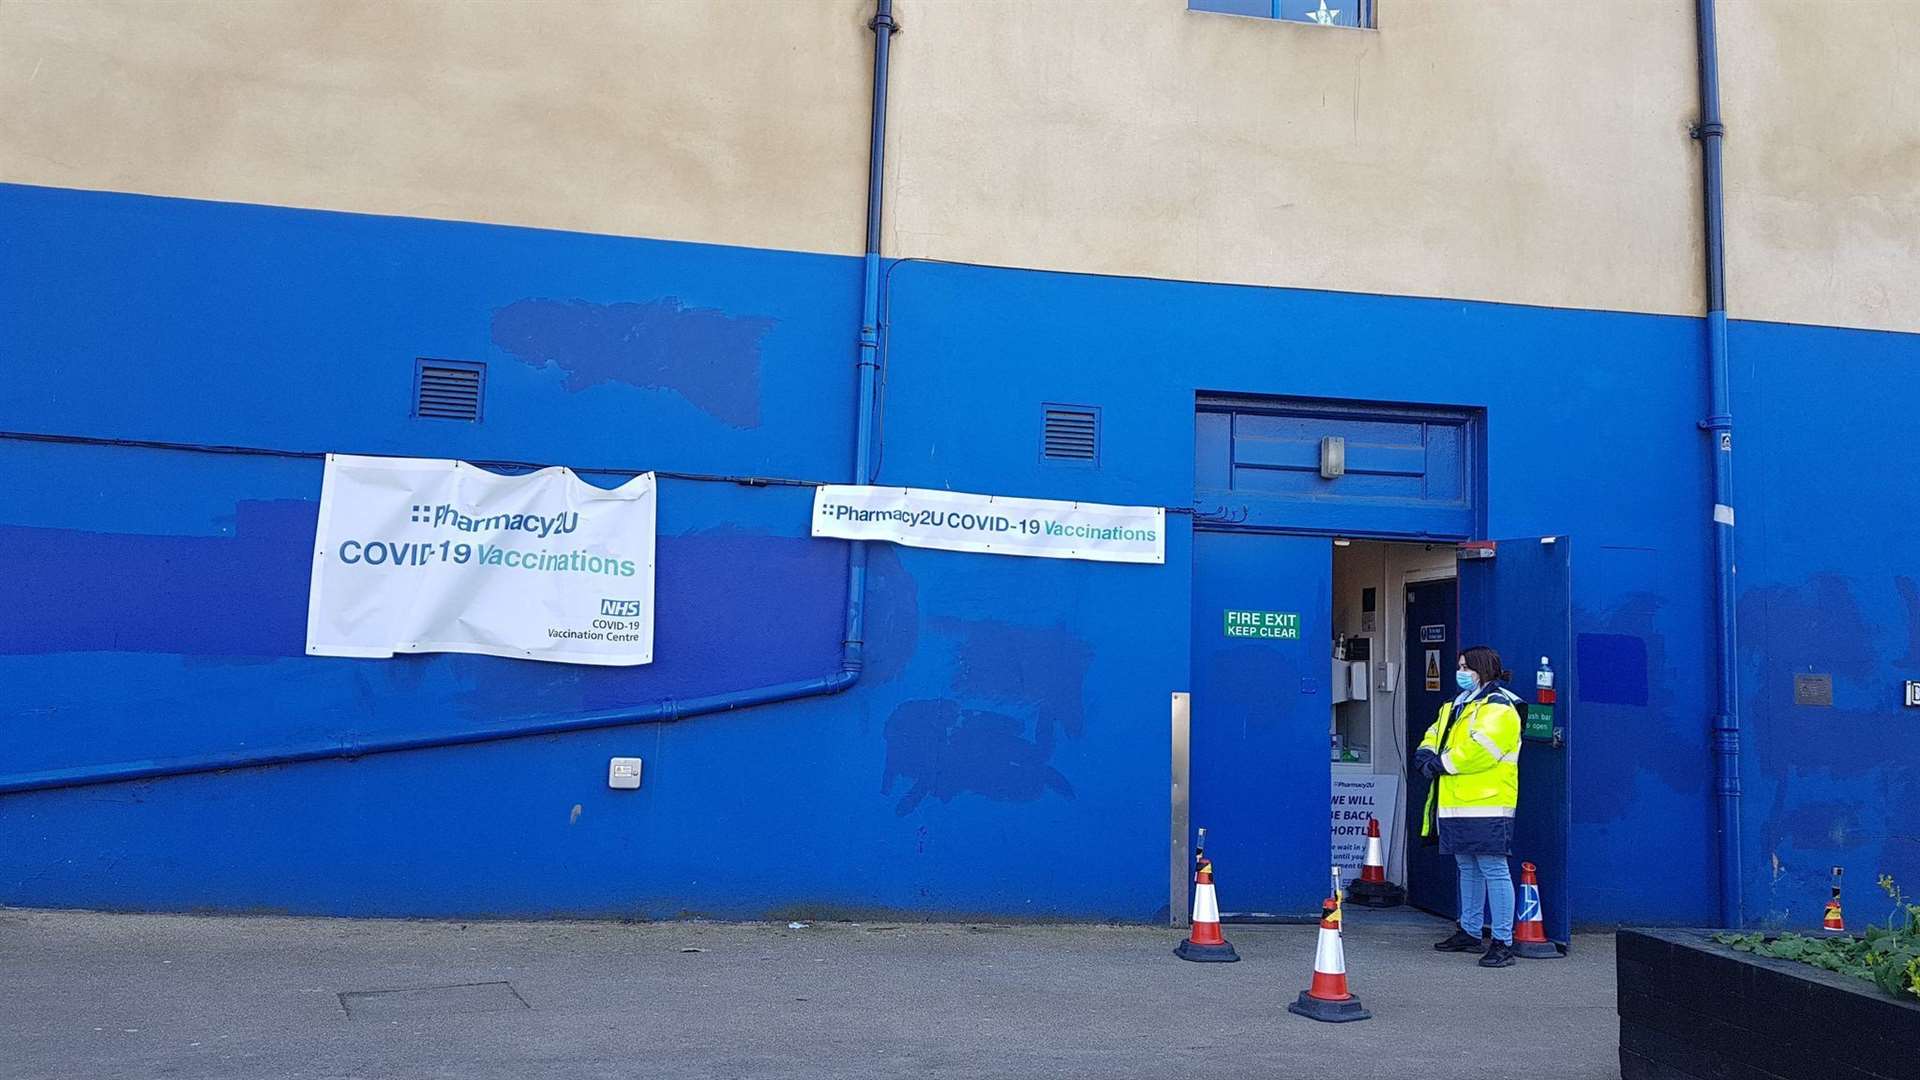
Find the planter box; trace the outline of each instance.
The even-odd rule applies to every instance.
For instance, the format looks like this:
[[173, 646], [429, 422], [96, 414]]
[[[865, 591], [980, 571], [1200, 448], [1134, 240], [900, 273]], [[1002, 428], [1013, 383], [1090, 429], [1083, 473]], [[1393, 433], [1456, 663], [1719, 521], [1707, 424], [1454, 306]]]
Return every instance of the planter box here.
[[1741, 953], [1711, 941], [1711, 930], [1621, 930], [1617, 939], [1617, 984], [1622, 1080], [1920, 1080], [1920, 1000], [1890, 997], [1868, 982], [1796, 963]]

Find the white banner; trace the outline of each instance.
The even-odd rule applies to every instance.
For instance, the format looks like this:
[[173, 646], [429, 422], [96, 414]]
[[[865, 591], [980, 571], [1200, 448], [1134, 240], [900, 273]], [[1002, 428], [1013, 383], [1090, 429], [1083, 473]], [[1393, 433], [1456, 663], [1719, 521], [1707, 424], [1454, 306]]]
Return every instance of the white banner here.
[[1366, 858], [1368, 819], [1378, 819], [1381, 828], [1383, 860], [1391, 860], [1392, 841], [1399, 826], [1397, 815], [1400, 777], [1393, 774], [1350, 773], [1337, 769], [1332, 772], [1331, 800], [1332, 864], [1340, 868], [1343, 884], [1358, 876]]
[[563, 467], [510, 477], [453, 460], [327, 455], [309, 597], [307, 644], [309, 655], [384, 658], [398, 653], [453, 652], [595, 665], [632, 666], [651, 662], [653, 648], [656, 521], [656, 478], [648, 472], [611, 491], [588, 484]]
[[1165, 509], [983, 495], [939, 490], [826, 484], [815, 491], [812, 536], [885, 541], [916, 547], [1006, 555], [1099, 561], [1161, 564], [1165, 562]]

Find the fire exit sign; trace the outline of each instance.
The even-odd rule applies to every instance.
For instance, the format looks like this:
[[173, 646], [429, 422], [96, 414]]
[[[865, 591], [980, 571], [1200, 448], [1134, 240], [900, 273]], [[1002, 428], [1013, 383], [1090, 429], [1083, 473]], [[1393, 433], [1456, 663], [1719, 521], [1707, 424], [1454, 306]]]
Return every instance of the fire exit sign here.
[[1237, 637], [1298, 640], [1300, 631], [1299, 615], [1295, 613], [1231, 610], [1224, 612], [1224, 636]]

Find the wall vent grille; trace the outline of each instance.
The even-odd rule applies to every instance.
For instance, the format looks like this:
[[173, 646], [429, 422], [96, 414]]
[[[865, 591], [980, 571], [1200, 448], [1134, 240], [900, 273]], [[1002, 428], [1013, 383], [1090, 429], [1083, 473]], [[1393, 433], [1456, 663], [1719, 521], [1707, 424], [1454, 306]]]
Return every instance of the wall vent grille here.
[[481, 421], [484, 392], [485, 369], [483, 364], [461, 361], [449, 361], [424, 358], [417, 360], [413, 415], [417, 418], [442, 419], [472, 422]]
[[1099, 456], [1099, 411], [1096, 407], [1048, 404], [1043, 407], [1043, 431], [1042, 456], [1044, 460], [1096, 464]]

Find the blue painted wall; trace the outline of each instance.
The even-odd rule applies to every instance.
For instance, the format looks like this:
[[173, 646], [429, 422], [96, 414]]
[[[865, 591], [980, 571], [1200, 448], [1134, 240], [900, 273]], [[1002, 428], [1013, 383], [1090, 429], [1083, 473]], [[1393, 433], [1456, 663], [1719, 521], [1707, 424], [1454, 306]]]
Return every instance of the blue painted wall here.
[[[1188, 684], [1191, 533], [1175, 514], [1164, 569], [875, 548], [869, 674], [843, 696], [669, 725], [0, 798], [0, 902], [116, 908], [264, 909], [355, 914], [760, 914], [872, 910], [1147, 919], [1166, 911], [1166, 694]], [[83, 436], [844, 480], [850, 453], [859, 262], [836, 257], [0, 186], [0, 428]], [[882, 482], [1183, 507], [1192, 503], [1195, 394], [1219, 392], [1401, 401], [1487, 409], [1489, 532], [1574, 534], [1583, 703], [1574, 769], [1575, 890], [1582, 921], [1704, 922], [1712, 911], [1707, 550], [1698, 320], [902, 263], [888, 272]], [[456, 655], [357, 661], [299, 657], [318, 460], [0, 440], [0, 564], [24, 569], [0, 579], [0, 755], [8, 772], [441, 726], [452, 729], [826, 674], [837, 660], [844, 548], [807, 538], [806, 491], [667, 480], [662, 489], [658, 663], [614, 672]], [[1761, 589], [1815, 589], [1830, 574], [1852, 595], [1876, 659], [1858, 671], [1860, 694], [1913, 654], [1893, 577], [1904, 550], [1800, 512], [1834, 489], [1786, 434], [1741, 446], [1746, 488], [1742, 524], [1772, 512], [1816, 561], [1744, 551], [1750, 711], [1764, 714], [1765, 634], [1747, 613]], [[1747, 864], [1762, 883], [1775, 822], [1807, 853], [1801, 820], [1836, 801], [1886, 836], [1915, 836], [1912, 760], [1859, 772], [1908, 809], [1880, 809], [1837, 763], [1810, 780], [1754, 727]], [[1914, 339], [1740, 325], [1734, 347], [1746, 361], [1743, 428], [1776, 427], [1765, 407], [1805, 416], [1800, 335], [1817, 334], [1838, 379], [1911, 378]], [[414, 357], [487, 361], [487, 420], [478, 426], [408, 418]], [[1048, 464], [1038, 456], [1042, 401], [1100, 405], [1104, 438], [1099, 469]], [[605, 789], [606, 757], [647, 758], [639, 792]], [[1883, 756], [1898, 749], [1896, 714], [1861, 739]], [[1873, 446], [1908, 456], [1887, 424]], [[1862, 403], [1834, 396], [1836, 421]]]
[[[1184, 577], [1038, 560], [995, 560], [880, 548], [871, 557], [868, 670], [857, 695], [672, 725], [0, 798], [0, 903], [171, 909], [259, 909], [356, 914], [633, 914], [900, 911], [1140, 919], [1164, 908], [1165, 811], [1140, 802], [1143, 789], [1164, 794], [1164, 704], [1135, 700], [1135, 679], [1170, 688], [1185, 679], [1185, 641], [1096, 642], [1080, 627], [1121, 623], [1135, 600], [1163, 610], [1183, 604]], [[842, 480], [851, 457], [858, 260], [16, 187], [0, 187], [0, 429], [113, 438], [441, 456]], [[0, 686], [7, 688], [0, 754], [6, 773], [440, 728], [450, 731], [825, 675], [839, 667], [845, 546], [808, 539], [808, 491], [667, 480], [662, 487], [657, 663], [614, 671], [447, 655], [371, 663], [300, 656], [319, 460], [0, 440], [0, 566]], [[478, 426], [408, 418], [415, 356], [487, 361], [487, 420]], [[646, 758], [646, 785], [634, 794], [606, 790], [606, 758], [616, 753]], [[1062, 844], [1036, 879], [1033, 844]]]
[[[1497, 538], [1566, 533], [1576, 538], [1576, 630], [1638, 637], [1657, 660], [1647, 702], [1586, 708], [1573, 757], [1575, 916], [1585, 921], [1705, 922], [1714, 904], [1706, 722], [1710, 703], [1708, 537], [1700, 521], [1710, 503], [1696, 424], [1704, 404], [1699, 320], [1416, 299], [1019, 272], [906, 262], [892, 275], [886, 482], [1019, 491], [1077, 490], [1086, 498], [1183, 506], [1193, 497], [1193, 408], [1196, 392], [1273, 394], [1486, 408], [1490, 533]], [[1039, 462], [1030, 451], [1042, 399], [1101, 404], [1106, 438], [1100, 475], [1087, 476]], [[1186, 610], [1141, 615], [1175, 634]], [[1603, 685], [1626, 675], [1595, 673]], [[997, 435], [981, 419], [1011, 429]]]
[[[1873, 886], [1879, 874], [1892, 874], [1911, 898], [1920, 884], [1920, 710], [1902, 707], [1902, 681], [1920, 678], [1920, 518], [1913, 512], [1920, 457], [1910, 406], [1920, 382], [1920, 336], [1773, 324], [1738, 324], [1729, 332], [1736, 391], [1740, 554], [1741, 697], [1746, 720], [1744, 858], [1748, 912], [1759, 920], [1805, 926], [1818, 924], [1834, 864], [1846, 867], [1845, 914], [1850, 928], [1886, 918], [1892, 903]], [[1832, 708], [1794, 705], [1794, 673], [1829, 674], [1834, 688]]]

